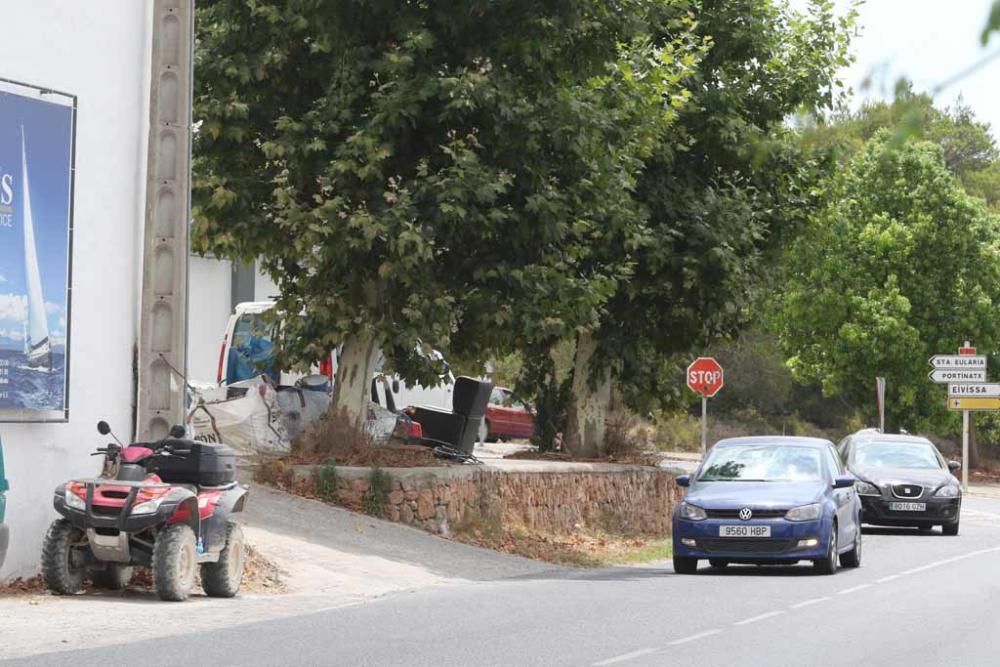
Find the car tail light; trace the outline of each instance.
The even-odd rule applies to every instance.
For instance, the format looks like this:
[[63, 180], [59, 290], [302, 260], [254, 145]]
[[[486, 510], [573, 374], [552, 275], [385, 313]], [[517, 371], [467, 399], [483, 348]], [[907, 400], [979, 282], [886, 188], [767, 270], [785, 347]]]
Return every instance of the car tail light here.
[[414, 421], [410, 421], [407, 426], [407, 434], [410, 439], [422, 439], [423, 435], [422, 431], [422, 427], [420, 423]]
[[227, 345], [228, 335], [225, 335], [221, 345], [218, 362], [217, 373], [217, 382], [220, 386], [223, 382], [223, 371], [226, 347]]
[[328, 354], [320, 363], [320, 374], [325, 376], [332, 381], [333, 379], [333, 364], [331, 359]]

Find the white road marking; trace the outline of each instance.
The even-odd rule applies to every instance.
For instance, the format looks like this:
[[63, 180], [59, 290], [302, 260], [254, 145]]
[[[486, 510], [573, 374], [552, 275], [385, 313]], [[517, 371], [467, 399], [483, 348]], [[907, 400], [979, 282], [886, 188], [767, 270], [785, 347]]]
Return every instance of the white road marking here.
[[593, 663], [593, 667], [601, 667], [606, 665], [610, 665], [628, 661], [657, 651], [660, 649], [650, 648], [645, 648], [634, 651], [610, 658], [599, 662]]
[[790, 608], [794, 609], [798, 609], [813, 605], [821, 602], [830, 600], [830, 597], [820, 597], [811, 599], [795, 604], [791, 605]]
[[714, 635], [723, 632], [719, 629], [712, 629], [670, 642], [668, 645], [673, 646], [679, 645], [700, 639]]
[[897, 574], [891, 574], [893, 575], [888, 575], [876, 580], [876, 583], [885, 583], [899, 578], [903, 575]]
[[871, 584], [865, 583], [867, 584], [862, 584], [840, 591], [837, 595], [845, 595], [853, 593], [858, 591], [863, 590], [871, 586]]
[[735, 623], [733, 624], [739, 626], [746, 625], [777, 616], [787, 612], [780, 610], [764, 613]]

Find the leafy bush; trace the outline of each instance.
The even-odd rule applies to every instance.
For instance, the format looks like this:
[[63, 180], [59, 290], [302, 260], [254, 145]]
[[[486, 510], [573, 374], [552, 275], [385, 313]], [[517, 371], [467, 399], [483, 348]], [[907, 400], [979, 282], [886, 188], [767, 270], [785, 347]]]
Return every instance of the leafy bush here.
[[332, 458], [327, 458], [317, 467], [313, 470], [313, 480], [317, 495], [325, 501], [330, 501], [336, 499], [338, 491], [338, 479], [337, 470], [335, 462]]
[[372, 468], [368, 481], [368, 488], [363, 499], [365, 512], [372, 516], [381, 516], [391, 488], [391, 484], [392, 480], [389, 474], [377, 466]]

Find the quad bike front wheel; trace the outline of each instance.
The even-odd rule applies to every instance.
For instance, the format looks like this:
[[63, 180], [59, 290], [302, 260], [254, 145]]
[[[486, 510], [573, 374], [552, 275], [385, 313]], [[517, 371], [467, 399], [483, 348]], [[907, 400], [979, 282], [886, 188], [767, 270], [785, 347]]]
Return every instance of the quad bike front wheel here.
[[156, 538], [153, 551], [153, 576], [155, 588], [161, 600], [172, 601], [182, 601], [187, 599], [194, 584], [197, 562], [195, 533], [187, 524], [172, 524], [160, 531]]
[[82, 530], [74, 526], [67, 519], [61, 518], [52, 523], [45, 537], [43, 545], [42, 562], [43, 575], [47, 588], [56, 595], [74, 595], [82, 590], [85, 573], [85, 554], [81, 552], [86, 546], [86, 538]]
[[205, 592], [209, 597], [231, 598], [238, 593], [242, 580], [245, 561], [245, 539], [241, 528], [235, 521], [228, 521], [227, 526], [227, 539], [218, 561], [214, 563], [205, 563], [201, 565], [201, 582]]
[[133, 568], [123, 564], [117, 563], [108, 563], [91, 572], [91, 579], [94, 585], [100, 588], [111, 590], [121, 590], [125, 589], [131, 580], [133, 573]]

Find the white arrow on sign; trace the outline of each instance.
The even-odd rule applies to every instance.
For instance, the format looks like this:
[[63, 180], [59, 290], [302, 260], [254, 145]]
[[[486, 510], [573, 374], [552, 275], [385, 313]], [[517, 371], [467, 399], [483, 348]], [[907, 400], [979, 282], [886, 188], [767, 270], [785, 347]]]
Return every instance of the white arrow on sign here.
[[994, 383], [988, 384], [948, 384], [948, 398], [974, 397], [1000, 397], [1000, 384]]
[[929, 359], [929, 364], [936, 369], [981, 369], [985, 370], [987, 366], [987, 360], [985, 356], [981, 355], [935, 355]]
[[986, 370], [965, 370], [937, 369], [928, 374], [929, 379], [936, 383], [982, 383], [986, 381]]

